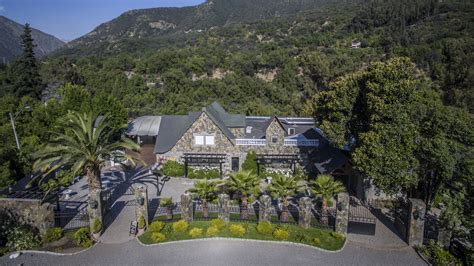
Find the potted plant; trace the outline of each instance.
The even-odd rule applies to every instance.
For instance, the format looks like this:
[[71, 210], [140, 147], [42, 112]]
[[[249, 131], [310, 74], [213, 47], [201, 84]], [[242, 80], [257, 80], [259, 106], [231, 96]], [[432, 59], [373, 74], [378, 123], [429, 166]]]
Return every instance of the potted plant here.
[[173, 202], [171, 197], [167, 198], [162, 198], [160, 201], [160, 206], [162, 207], [166, 207], [166, 216], [168, 220], [171, 220], [173, 217]]
[[99, 219], [95, 218], [92, 221], [92, 235], [94, 239], [98, 239], [100, 236], [102, 231], [102, 227], [103, 227], [102, 223]]
[[137, 222], [138, 231], [138, 235], [140, 235], [144, 233], [146, 225], [146, 222], [144, 217], [141, 213], [138, 217]]

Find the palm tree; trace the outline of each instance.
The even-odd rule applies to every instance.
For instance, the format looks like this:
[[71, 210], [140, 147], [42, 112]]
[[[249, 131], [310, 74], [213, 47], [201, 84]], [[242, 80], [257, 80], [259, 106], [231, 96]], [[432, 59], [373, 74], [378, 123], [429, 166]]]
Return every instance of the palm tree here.
[[288, 221], [289, 215], [288, 208], [289, 204], [288, 197], [296, 194], [300, 186], [298, 186], [297, 182], [294, 177], [287, 176], [282, 174], [278, 174], [273, 176], [272, 182], [268, 188], [269, 191], [274, 198], [282, 198], [282, 206], [281, 221], [286, 222]]
[[241, 203], [240, 210], [240, 217], [245, 220], [249, 218], [248, 207], [248, 197], [255, 191], [259, 184], [259, 180], [258, 176], [251, 171], [238, 171], [240, 172], [232, 173], [226, 181], [226, 184], [231, 192], [236, 193], [240, 198]]
[[43, 147], [36, 155], [37, 159], [34, 163], [33, 168], [36, 171], [40, 171], [44, 174], [39, 179], [40, 184], [46, 176], [60, 169], [68, 169], [75, 174], [85, 174], [87, 177], [89, 191], [101, 191], [101, 182], [100, 177], [101, 169], [107, 160], [112, 156], [120, 160], [128, 160], [133, 165], [135, 165], [136, 156], [116, 151], [124, 149], [138, 152], [140, 146], [129, 139], [124, 138], [120, 141], [114, 142], [111, 137], [113, 133], [108, 122], [108, 116], [104, 116], [94, 127], [97, 117], [91, 113], [86, 113], [82, 114], [74, 112], [69, 112], [67, 116], [64, 132], [52, 132], [53, 136], [50, 142]]
[[205, 179], [197, 181], [194, 185], [194, 187], [188, 190], [189, 192], [194, 193], [202, 200], [203, 204], [203, 215], [204, 219], [209, 217], [209, 213], [208, 202], [213, 200], [217, 197], [216, 193], [218, 190], [217, 186], [218, 182], [214, 181], [209, 181], [206, 177]]
[[317, 178], [311, 185], [311, 190], [313, 194], [321, 198], [322, 198], [322, 221], [324, 224], [328, 224], [328, 204], [331, 200], [332, 197], [338, 193], [345, 191], [345, 187], [340, 181], [334, 180], [331, 175], [321, 174]]

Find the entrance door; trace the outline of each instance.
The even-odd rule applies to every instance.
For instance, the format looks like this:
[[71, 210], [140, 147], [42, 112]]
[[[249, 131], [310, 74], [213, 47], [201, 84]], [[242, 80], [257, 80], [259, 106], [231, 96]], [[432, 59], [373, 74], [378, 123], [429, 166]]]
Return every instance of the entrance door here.
[[239, 171], [239, 157], [232, 157], [231, 162], [231, 169], [234, 173], [235, 172]]

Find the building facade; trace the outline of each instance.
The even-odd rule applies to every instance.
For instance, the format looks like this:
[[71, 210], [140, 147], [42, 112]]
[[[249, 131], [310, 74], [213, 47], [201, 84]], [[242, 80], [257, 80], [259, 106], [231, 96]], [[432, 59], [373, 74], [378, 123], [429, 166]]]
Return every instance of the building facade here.
[[349, 162], [348, 157], [340, 150], [333, 147], [320, 131], [315, 127], [313, 118], [265, 116], [249, 116], [227, 113], [219, 103], [215, 102], [210, 105], [202, 108], [200, 112], [191, 112], [186, 115], [171, 115], [139, 117], [129, 124], [127, 135], [141, 143], [143, 156], [148, 159], [148, 163], [160, 162], [164, 160], [174, 160], [194, 166], [204, 166], [220, 168], [223, 174], [239, 170], [247, 155], [251, 150], [257, 154], [259, 164], [263, 164], [267, 167], [294, 171], [296, 167], [301, 167], [309, 173], [319, 173], [344, 174], [344, 170]]

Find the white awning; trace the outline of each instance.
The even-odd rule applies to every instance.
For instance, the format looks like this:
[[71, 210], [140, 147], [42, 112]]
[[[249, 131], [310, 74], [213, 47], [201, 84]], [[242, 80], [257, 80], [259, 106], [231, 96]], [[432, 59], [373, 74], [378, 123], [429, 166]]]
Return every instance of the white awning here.
[[128, 124], [128, 128], [126, 132], [126, 135], [133, 136], [157, 136], [160, 126], [161, 120], [161, 116], [143, 116], [137, 118]]

